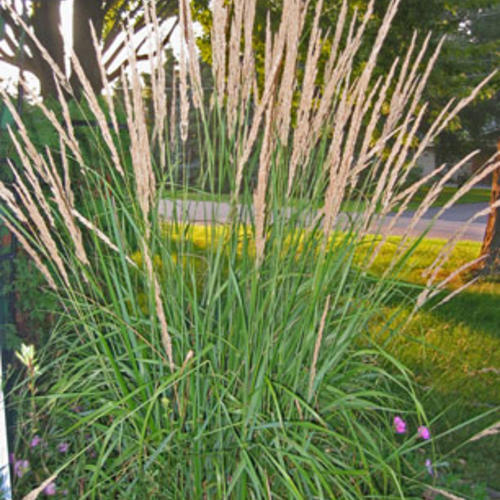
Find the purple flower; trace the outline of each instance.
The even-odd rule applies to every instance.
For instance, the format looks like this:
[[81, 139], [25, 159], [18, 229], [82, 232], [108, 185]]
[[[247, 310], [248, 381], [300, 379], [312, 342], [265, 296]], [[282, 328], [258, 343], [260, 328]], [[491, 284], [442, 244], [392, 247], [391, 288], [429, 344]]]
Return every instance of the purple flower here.
[[35, 435], [31, 441], [30, 443], [30, 447], [33, 448], [37, 447], [38, 445], [42, 443], [42, 439], [39, 435]]
[[56, 486], [55, 482], [51, 482], [44, 488], [43, 493], [48, 496], [52, 496], [56, 494]]
[[400, 417], [395, 415], [394, 419], [393, 423], [394, 423], [395, 432], [399, 434], [403, 434], [406, 433], [406, 422]]
[[434, 473], [431, 460], [430, 459], [426, 459], [425, 462], [425, 466], [429, 475], [433, 476], [434, 474]]
[[15, 457], [14, 453], [10, 453], [9, 456], [9, 462], [10, 464], [14, 464], [16, 460], [15, 461]]
[[68, 451], [69, 447], [69, 443], [65, 442], [61, 442], [58, 446], [57, 448], [60, 453], [65, 453]]
[[418, 432], [418, 436], [423, 439], [426, 440], [430, 439], [431, 436], [430, 431], [427, 427], [423, 426], [419, 426], [417, 432]]
[[27, 472], [29, 468], [29, 464], [28, 460], [16, 460], [14, 464], [14, 472], [17, 477], [20, 478]]

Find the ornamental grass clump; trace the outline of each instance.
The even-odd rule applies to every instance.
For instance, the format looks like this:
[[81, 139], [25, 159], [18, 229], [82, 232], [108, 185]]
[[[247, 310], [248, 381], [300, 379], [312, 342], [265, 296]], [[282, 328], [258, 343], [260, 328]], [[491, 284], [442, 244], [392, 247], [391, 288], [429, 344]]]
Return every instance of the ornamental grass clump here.
[[[318, 1], [310, 33], [303, 32], [308, 1], [286, 0], [277, 31], [267, 22], [265, 58], [261, 69], [252, 49], [256, 0], [213, 1], [213, 89], [208, 93], [197, 59], [189, 2], [181, 0], [178, 7], [183, 37], [173, 91], [166, 93], [165, 54], [160, 45], [160, 27], [150, 1], [143, 4], [150, 37], [158, 45], [150, 57], [150, 98], [146, 98], [134, 50], [128, 52], [130, 70], [121, 74], [120, 91], [114, 91], [103, 70], [104, 96], [96, 96], [74, 56], [74, 67], [83, 88], [79, 108], [90, 124], [84, 142], [71, 117], [72, 89], [63, 75], [55, 74], [59, 95], [57, 107], [37, 102], [59, 141], [58, 148], [39, 147], [4, 93], [17, 127], [9, 131], [18, 159], [9, 162], [14, 180], [0, 184], [3, 218], [60, 302], [60, 318], [41, 359], [35, 388], [21, 407], [19, 448], [28, 436], [50, 433], [59, 450], [58, 457], [17, 485], [20, 492], [40, 484], [56, 484], [78, 498], [400, 498], [420, 494], [427, 474], [424, 460], [415, 460], [415, 450], [430, 443], [399, 439], [393, 428], [394, 417], [427, 424], [409, 371], [366, 337], [373, 327], [396, 335], [404, 326], [396, 314], [385, 319], [384, 306], [397, 300], [420, 307], [435, 291], [438, 272], [452, 250], [454, 239], [439, 255], [418, 298], [401, 290], [397, 283], [420, 240], [410, 238], [414, 227], [464, 161], [444, 173], [444, 165], [417, 182], [407, 183], [421, 153], [488, 82], [486, 78], [469, 97], [449, 103], [423, 135], [418, 135], [427, 107], [420, 98], [441, 46], [428, 55], [429, 38], [413, 37], [409, 51], [394, 62], [388, 75], [375, 76], [377, 60], [399, 2], [392, 0], [365, 61], [358, 61], [374, 6], [372, 1], [363, 16], [349, 18], [345, 1], [333, 33], [324, 33], [319, 22], [324, 2]], [[386, 238], [382, 223], [391, 212], [393, 226], [423, 184], [431, 185], [380, 279], [370, 274], [371, 265]], [[452, 197], [446, 208], [496, 166], [491, 162]], [[191, 193], [206, 194], [213, 201], [199, 204], [205, 214], [192, 217]], [[320, 58], [327, 38], [334, 43], [326, 62]], [[298, 67], [299, 44], [307, 43], [306, 61]], [[358, 208], [347, 217], [341, 210], [346, 200]], [[199, 168], [193, 174], [188, 167], [194, 157]]]

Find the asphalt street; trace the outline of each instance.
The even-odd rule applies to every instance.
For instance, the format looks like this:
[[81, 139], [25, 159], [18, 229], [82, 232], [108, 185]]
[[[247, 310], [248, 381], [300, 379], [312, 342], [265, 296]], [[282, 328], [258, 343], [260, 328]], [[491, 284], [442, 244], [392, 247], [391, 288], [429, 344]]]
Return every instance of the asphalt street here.
[[[488, 215], [474, 218], [479, 212], [488, 210], [488, 204], [481, 203], [469, 204], [456, 205], [441, 213], [441, 207], [435, 207], [428, 209], [421, 219], [410, 231], [410, 236], [419, 236], [423, 231], [428, 230], [427, 237], [448, 239], [460, 232], [460, 240], [482, 241], [484, 234]], [[160, 214], [166, 218], [189, 221], [193, 223], [206, 223], [210, 222], [225, 223], [229, 219], [230, 207], [229, 203], [223, 202], [217, 203], [208, 201], [180, 200], [163, 200], [160, 204]], [[397, 235], [403, 234], [410, 226], [415, 212], [407, 211], [395, 220], [393, 215], [388, 216], [383, 220], [375, 220], [371, 227], [375, 231]], [[352, 214], [339, 214], [339, 224], [345, 223]], [[242, 219], [249, 218], [249, 214], [242, 213]], [[245, 210], [239, 206], [240, 211]], [[437, 216], [437, 220], [432, 220]]]

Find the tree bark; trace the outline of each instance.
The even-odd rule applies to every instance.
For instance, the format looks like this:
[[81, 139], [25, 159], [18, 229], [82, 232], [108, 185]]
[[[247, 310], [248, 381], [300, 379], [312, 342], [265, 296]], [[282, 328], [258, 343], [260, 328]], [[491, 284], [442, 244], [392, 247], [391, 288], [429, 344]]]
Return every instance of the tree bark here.
[[[33, 13], [31, 21], [33, 26], [35, 35], [47, 51], [60, 70], [64, 73], [64, 42], [61, 30], [61, 21], [60, 8], [61, 0], [35, 0], [33, 3]], [[47, 62], [44, 58], [41, 53], [35, 53], [32, 58], [33, 71], [40, 80], [41, 89], [41, 93], [44, 98], [50, 96], [57, 96], [53, 65]]]
[[[493, 173], [492, 180], [492, 185], [490, 203], [491, 208], [484, 237], [480, 255], [485, 257], [481, 269], [481, 274], [487, 274], [500, 273], [500, 207], [493, 208], [493, 204], [500, 200], [500, 164]], [[500, 138], [497, 143], [497, 152], [496, 161], [500, 163]]]
[[[103, 83], [98, 65], [96, 53], [91, 33], [91, 23], [94, 28], [97, 39], [100, 40], [103, 27], [105, 13], [102, 0], [74, 0], [73, 15], [73, 49], [93, 90], [99, 94], [103, 87]], [[73, 70], [70, 80], [70, 82], [77, 96], [81, 88], [81, 84], [77, 75]]]

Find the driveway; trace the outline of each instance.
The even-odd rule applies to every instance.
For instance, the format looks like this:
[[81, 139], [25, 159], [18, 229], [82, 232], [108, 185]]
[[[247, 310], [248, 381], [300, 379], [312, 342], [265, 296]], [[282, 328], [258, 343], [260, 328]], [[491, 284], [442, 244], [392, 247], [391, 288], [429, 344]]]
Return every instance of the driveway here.
[[[484, 203], [457, 205], [442, 213], [427, 233], [427, 237], [449, 239], [459, 231], [464, 231], [460, 238], [464, 240], [479, 241], [483, 240], [487, 219], [487, 215], [478, 218], [464, 229], [465, 223], [477, 213], [488, 208], [488, 204]], [[206, 223], [210, 222], [225, 223], [229, 220], [230, 207], [229, 203], [223, 202], [170, 200], [161, 200], [159, 213], [167, 219], [185, 220], [194, 223]], [[379, 225], [381, 233], [389, 232], [394, 235], [402, 235], [410, 225], [414, 211], [407, 211], [394, 222], [394, 217], [389, 216], [383, 221], [375, 221], [372, 227], [375, 231]], [[410, 236], [417, 236], [427, 229], [435, 216], [440, 212], [440, 206], [428, 210], [419, 222], [410, 232]], [[246, 208], [239, 206], [240, 214], [243, 219], [249, 219], [249, 214], [244, 212]], [[341, 224], [354, 214], [340, 214], [339, 219]]]

